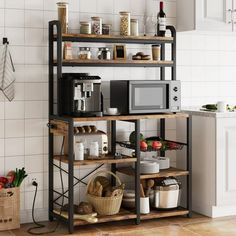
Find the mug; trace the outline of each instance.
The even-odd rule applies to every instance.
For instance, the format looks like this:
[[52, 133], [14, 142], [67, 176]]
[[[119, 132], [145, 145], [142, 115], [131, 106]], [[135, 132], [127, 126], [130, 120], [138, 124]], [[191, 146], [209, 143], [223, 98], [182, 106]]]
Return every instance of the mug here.
[[220, 112], [225, 112], [226, 110], [226, 103], [224, 101], [221, 101], [217, 102], [217, 111]]
[[140, 213], [142, 214], [146, 214], [150, 213], [150, 206], [149, 197], [143, 197], [145, 198], [140, 198]]

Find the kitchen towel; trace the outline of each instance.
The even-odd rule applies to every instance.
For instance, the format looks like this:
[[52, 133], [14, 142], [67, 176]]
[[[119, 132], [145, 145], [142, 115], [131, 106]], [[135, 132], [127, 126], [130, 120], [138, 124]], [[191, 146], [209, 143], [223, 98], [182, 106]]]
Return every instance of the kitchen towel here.
[[6, 44], [3, 44], [0, 56], [0, 90], [2, 90], [4, 94], [9, 101], [12, 101], [14, 98], [15, 91], [14, 90], [15, 72], [15, 70], [10, 52], [8, 43], [4, 43]]

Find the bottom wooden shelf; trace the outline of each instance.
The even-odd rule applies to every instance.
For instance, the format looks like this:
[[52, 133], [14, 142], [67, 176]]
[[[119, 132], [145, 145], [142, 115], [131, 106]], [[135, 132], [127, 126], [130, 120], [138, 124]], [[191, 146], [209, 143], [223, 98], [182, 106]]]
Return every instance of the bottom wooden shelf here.
[[[133, 212], [123, 209], [121, 209], [119, 213], [115, 215], [109, 216], [97, 216], [98, 220], [96, 223], [90, 223], [86, 221], [82, 220], [74, 220], [74, 226], [86, 225], [91, 224], [95, 224], [107, 222], [117, 221], [134, 219], [136, 218], [136, 214]], [[148, 214], [141, 214], [140, 218], [143, 220], [159, 218], [187, 215], [189, 212], [189, 211], [183, 208], [176, 208], [178, 209], [168, 210], [161, 210], [163, 211], [152, 209], [151, 212]], [[54, 215], [57, 215], [59, 218], [59, 211], [54, 210]], [[65, 219], [68, 219], [66, 216]]]

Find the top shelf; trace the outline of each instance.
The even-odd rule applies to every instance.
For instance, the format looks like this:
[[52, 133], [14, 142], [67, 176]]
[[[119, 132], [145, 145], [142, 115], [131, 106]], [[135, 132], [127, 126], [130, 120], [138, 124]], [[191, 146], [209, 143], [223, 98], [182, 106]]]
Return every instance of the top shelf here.
[[[131, 43], [136, 44], [134, 43], [141, 44], [148, 44], [167, 43], [173, 43], [174, 40], [173, 37], [167, 37], [147, 36], [134, 36], [106, 35], [78, 34], [62, 34], [62, 41], [79, 42], [93, 42], [100, 43], [98, 42], [105, 43]], [[54, 35], [54, 41], [58, 40], [57, 39], [57, 35]]]

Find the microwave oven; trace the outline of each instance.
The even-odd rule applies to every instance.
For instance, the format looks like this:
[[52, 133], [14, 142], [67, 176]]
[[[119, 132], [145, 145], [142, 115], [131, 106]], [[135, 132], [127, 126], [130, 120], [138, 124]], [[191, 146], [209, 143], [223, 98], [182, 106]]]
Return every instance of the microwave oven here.
[[181, 108], [181, 86], [180, 81], [174, 80], [166, 80], [168, 81], [160, 80], [115, 80], [110, 82], [110, 106], [118, 108], [120, 114], [131, 114], [154, 113], [158, 113], [179, 112]]

